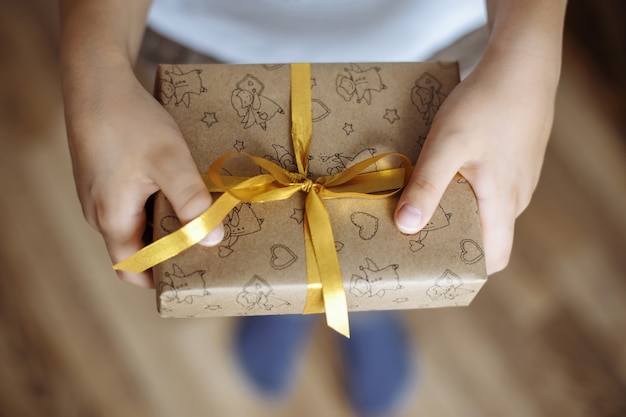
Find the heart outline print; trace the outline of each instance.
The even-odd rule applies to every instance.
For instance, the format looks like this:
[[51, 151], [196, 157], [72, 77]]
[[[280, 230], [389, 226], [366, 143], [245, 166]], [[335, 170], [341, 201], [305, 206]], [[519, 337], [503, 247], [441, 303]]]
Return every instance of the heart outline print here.
[[464, 263], [470, 265], [476, 263], [484, 257], [484, 252], [478, 243], [471, 239], [463, 239], [460, 243], [461, 253], [460, 257]]
[[270, 252], [271, 252], [270, 265], [275, 269], [280, 270], [285, 269], [291, 266], [298, 260], [298, 256], [288, 247], [283, 244], [276, 244], [271, 247]]
[[376, 234], [378, 230], [378, 218], [368, 213], [364, 212], [354, 212], [350, 217], [351, 223], [359, 229], [359, 237], [364, 240], [371, 240]]

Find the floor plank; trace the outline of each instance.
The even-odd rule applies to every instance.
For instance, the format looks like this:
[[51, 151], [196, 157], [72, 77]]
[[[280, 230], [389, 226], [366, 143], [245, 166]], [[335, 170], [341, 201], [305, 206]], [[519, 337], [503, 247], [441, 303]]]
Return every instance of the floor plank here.
[[[84, 222], [75, 193], [62, 116], [54, 42], [56, 27], [52, 3], [38, 0], [19, 2], [1, 1], [0, 42], [13, 58], [0, 67], [0, 186], [3, 191], [0, 206], [0, 415], [15, 416], [242, 416], [351, 416], [344, 392], [336, 341], [322, 326], [315, 331], [292, 396], [282, 403], [266, 403], [240, 377], [230, 344], [235, 319], [164, 320], [157, 317], [153, 292], [127, 286], [116, 278], [100, 237]], [[470, 308], [407, 311], [406, 315], [415, 343], [421, 377], [402, 416], [551, 416], [614, 417], [626, 415], [626, 216], [626, 139], [603, 109], [603, 88], [595, 88], [592, 66], [576, 46], [568, 42], [554, 126], [540, 183], [530, 207], [519, 219], [510, 267], [491, 278]]]

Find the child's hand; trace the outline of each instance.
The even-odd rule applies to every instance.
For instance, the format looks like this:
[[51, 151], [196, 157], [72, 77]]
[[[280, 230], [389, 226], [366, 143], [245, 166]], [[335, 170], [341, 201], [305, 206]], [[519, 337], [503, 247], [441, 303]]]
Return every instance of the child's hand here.
[[[152, 96], [143, 89], [128, 66], [121, 65], [120, 68], [110, 68], [86, 82], [73, 82], [66, 90], [66, 115], [70, 148], [78, 193], [86, 220], [101, 233], [114, 263], [120, 261], [143, 247], [142, 236], [146, 222], [144, 208], [147, 198], [158, 190], [163, 190], [183, 223], [194, 218], [210, 206], [211, 196], [204, 185], [176, 123]], [[150, 273], [136, 274], [125, 271], [116, 271], [123, 280], [146, 288], [153, 285]], [[220, 228], [210, 234], [202, 243], [209, 245], [220, 243], [224, 231]], [[80, 86], [88, 84], [88, 92]]]
[[411, 182], [402, 194], [396, 212], [396, 225], [404, 233], [416, 233], [425, 225], [434, 212], [444, 191], [457, 171], [470, 182], [477, 197], [488, 273], [495, 273], [507, 266], [512, 246], [515, 219], [526, 207], [537, 184], [545, 150], [552, 124], [554, 96], [558, 79], [558, 66], [530, 53], [503, 50], [488, 52], [473, 73], [455, 88], [440, 108], [416, 165]]

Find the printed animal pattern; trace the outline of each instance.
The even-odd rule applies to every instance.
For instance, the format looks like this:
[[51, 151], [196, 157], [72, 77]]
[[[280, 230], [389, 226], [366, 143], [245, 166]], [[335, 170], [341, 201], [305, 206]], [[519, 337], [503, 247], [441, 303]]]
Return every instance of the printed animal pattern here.
[[166, 77], [161, 79], [159, 91], [160, 99], [163, 104], [169, 104], [173, 99], [176, 106], [182, 103], [188, 108], [190, 104], [192, 94], [198, 95], [207, 91], [202, 82], [200, 75], [202, 71], [201, 69], [194, 69], [184, 73], [179, 66], [174, 65], [171, 71], [166, 69], [165, 73]]
[[267, 127], [267, 122], [277, 114], [284, 114], [283, 109], [276, 103], [263, 95], [264, 85], [259, 79], [252, 75], [248, 74], [242, 80], [237, 83], [237, 87], [233, 91], [231, 97], [231, 103], [240, 118], [243, 125], [247, 129], [257, 125], [265, 131]]
[[411, 91], [411, 96], [412, 102], [420, 114], [426, 125], [431, 125], [435, 115], [443, 102], [446, 96], [441, 93], [442, 83], [435, 77], [428, 73], [424, 73], [421, 77], [417, 79], [414, 86]]
[[450, 213], [446, 213], [444, 209], [439, 205], [432, 217], [426, 225], [421, 231], [417, 233], [417, 239], [410, 240], [410, 247], [412, 252], [417, 252], [425, 246], [423, 242], [426, 238], [430, 232], [444, 228], [450, 226], [450, 219], [453, 215]]
[[383, 83], [380, 74], [380, 68], [374, 67], [366, 69], [362, 69], [356, 64], [351, 64], [352, 67], [344, 69], [346, 74], [338, 74], [336, 81], [336, 91], [346, 102], [355, 99], [358, 104], [364, 101], [369, 105], [372, 103], [372, 92], [379, 92], [387, 88]]
[[219, 246], [219, 253], [220, 257], [228, 257], [233, 251], [233, 247], [239, 239], [241, 237], [260, 232], [263, 219], [257, 217], [252, 208], [250, 203], [239, 203], [228, 215], [223, 221], [225, 233], [223, 240], [224, 244]]
[[242, 290], [237, 297], [237, 301], [246, 311], [255, 310], [270, 311], [275, 308], [291, 304], [287, 301], [274, 296], [272, 286], [265, 279], [255, 274], [252, 279], [245, 284]]
[[272, 144], [272, 148], [274, 149], [274, 154], [270, 155], [270, 154], [264, 156], [264, 158], [275, 163], [280, 166], [284, 169], [290, 172], [297, 172], [298, 169], [293, 152], [289, 150], [282, 145]]
[[196, 270], [189, 274], [185, 274], [177, 264], [173, 264], [172, 272], [165, 272], [164, 278], [159, 285], [159, 292], [164, 301], [192, 304], [194, 299], [207, 296], [210, 294], [206, 287], [206, 282], [204, 278], [206, 270]]
[[397, 271], [399, 265], [395, 264], [388, 265], [383, 268], [379, 268], [371, 259], [366, 258], [367, 266], [359, 266], [363, 275], [353, 274], [350, 285], [350, 293], [357, 297], [384, 297], [387, 292], [400, 290], [404, 287], [399, 283], [399, 277]]
[[[351, 156], [345, 155], [342, 151], [331, 155], [318, 155], [322, 162], [330, 165], [326, 170], [327, 175], [332, 175], [340, 172], [344, 170], [349, 166], [374, 156], [378, 151], [374, 148], [366, 148]], [[375, 172], [376, 169], [376, 163], [370, 169]]]
[[427, 293], [431, 300], [436, 301], [442, 300], [444, 299], [453, 300], [461, 296], [474, 292], [474, 290], [463, 288], [463, 281], [455, 273], [448, 269], [435, 281], [435, 285], [428, 288]]

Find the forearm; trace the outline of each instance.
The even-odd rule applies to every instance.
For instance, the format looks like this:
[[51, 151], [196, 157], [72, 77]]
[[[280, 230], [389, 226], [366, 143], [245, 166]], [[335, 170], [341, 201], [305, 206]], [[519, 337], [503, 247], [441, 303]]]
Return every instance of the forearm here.
[[555, 87], [560, 73], [562, 40], [565, 12], [567, 0], [487, 0], [490, 33], [490, 37], [486, 55], [487, 59], [495, 59], [500, 56], [512, 55], [527, 58], [530, 65], [543, 65], [546, 69], [546, 76], [550, 77]]
[[116, 68], [127, 72], [132, 71], [132, 67], [137, 56], [145, 28], [146, 17], [151, 1], [147, 0], [59, 0], [59, 8], [61, 20], [61, 65], [64, 88], [79, 87], [82, 81], [89, 82], [94, 74]]
[[61, 21], [60, 57], [61, 63], [61, 80], [69, 139], [71, 148], [90, 138], [85, 134], [93, 128], [91, 124], [101, 113], [111, 89], [130, 88], [136, 79], [133, 68], [144, 33], [147, 13], [152, 0], [59, 0], [59, 9]]

